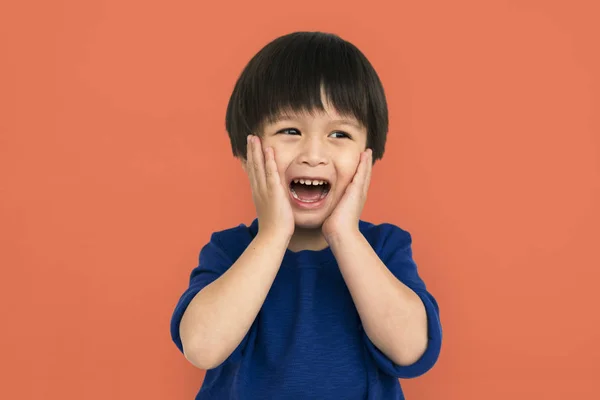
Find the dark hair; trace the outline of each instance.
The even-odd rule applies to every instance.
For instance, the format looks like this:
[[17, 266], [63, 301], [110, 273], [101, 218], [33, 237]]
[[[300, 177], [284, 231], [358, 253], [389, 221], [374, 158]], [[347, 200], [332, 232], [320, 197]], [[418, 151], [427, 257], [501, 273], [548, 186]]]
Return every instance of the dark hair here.
[[387, 104], [382, 84], [375, 70], [360, 50], [352, 44], [333, 34], [318, 32], [295, 32], [280, 37], [267, 44], [250, 60], [237, 81], [229, 101], [226, 114], [226, 129], [229, 135], [234, 156], [246, 159], [246, 135], [258, 134], [263, 124], [280, 112], [289, 110], [309, 112], [324, 111], [321, 94], [323, 90], [327, 99], [339, 114], [353, 116], [365, 126], [367, 131], [367, 146], [373, 150], [373, 161], [383, 157], [388, 127], [388, 115]]

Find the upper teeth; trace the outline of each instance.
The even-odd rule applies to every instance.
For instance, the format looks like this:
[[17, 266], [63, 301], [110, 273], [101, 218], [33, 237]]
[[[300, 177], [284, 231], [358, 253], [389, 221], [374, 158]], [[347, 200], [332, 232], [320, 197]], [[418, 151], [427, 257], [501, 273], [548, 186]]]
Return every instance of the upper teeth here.
[[321, 180], [317, 180], [299, 179], [294, 179], [293, 182], [295, 183], [299, 183], [309, 185], [322, 185], [328, 182]]

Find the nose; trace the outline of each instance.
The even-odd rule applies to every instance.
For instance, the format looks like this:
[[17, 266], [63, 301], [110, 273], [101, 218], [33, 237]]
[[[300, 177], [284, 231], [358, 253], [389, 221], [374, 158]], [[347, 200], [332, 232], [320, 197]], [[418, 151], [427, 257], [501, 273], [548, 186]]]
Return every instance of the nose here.
[[300, 152], [297, 160], [299, 163], [311, 166], [315, 166], [324, 165], [328, 163], [328, 159], [327, 150], [325, 144], [321, 142], [320, 138], [316, 137], [309, 137], [302, 141], [301, 146]]

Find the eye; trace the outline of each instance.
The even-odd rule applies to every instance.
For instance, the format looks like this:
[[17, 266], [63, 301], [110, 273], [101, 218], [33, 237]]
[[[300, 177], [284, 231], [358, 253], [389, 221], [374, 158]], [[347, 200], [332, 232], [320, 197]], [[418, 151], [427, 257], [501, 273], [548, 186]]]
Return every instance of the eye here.
[[287, 128], [285, 129], [280, 130], [276, 133], [280, 134], [293, 135], [299, 135], [300, 133], [297, 129], [293, 128]]
[[332, 137], [341, 138], [351, 138], [351, 136], [345, 132], [341, 131], [335, 131], [330, 134], [332, 135], [336, 135]]

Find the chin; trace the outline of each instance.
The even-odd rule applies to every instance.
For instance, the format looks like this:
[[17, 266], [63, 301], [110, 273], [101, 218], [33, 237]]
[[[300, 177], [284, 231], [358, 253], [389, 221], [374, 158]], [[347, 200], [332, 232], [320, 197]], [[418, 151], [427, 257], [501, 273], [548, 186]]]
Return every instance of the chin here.
[[311, 229], [316, 230], [321, 228], [325, 219], [322, 215], [299, 215], [295, 214], [295, 225], [297, 228], [310, 230]]

